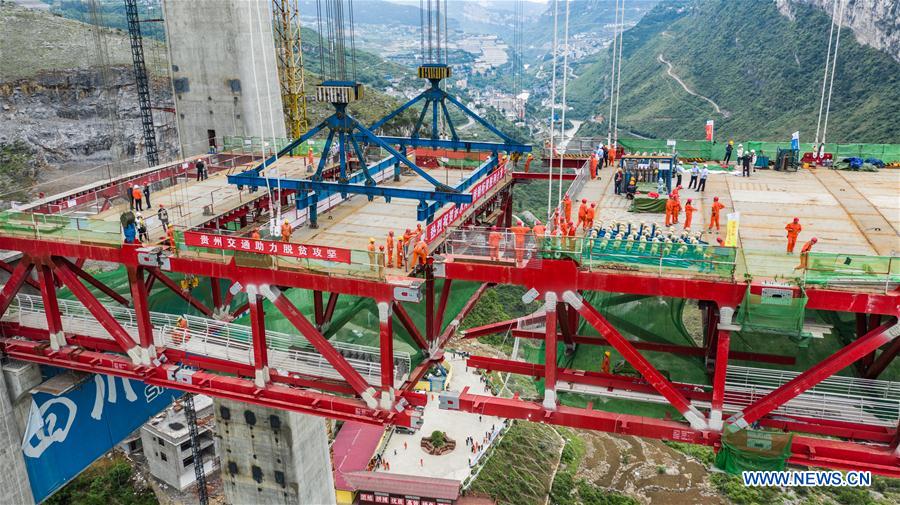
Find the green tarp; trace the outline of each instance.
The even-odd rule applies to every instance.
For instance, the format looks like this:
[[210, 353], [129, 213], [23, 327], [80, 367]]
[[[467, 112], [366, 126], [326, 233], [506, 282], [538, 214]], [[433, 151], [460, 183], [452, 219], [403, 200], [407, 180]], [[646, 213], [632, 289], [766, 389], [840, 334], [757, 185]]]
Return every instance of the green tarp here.
[[638, 196], [636, 196], [633, 201], [631, 206], [629, 209], [630, 212], [646, 213], [664, 213], [667, 199], [661, 198], [653, 198]]
[[[887, 163], [900, 160], [900, 144], [842, 144], [826, 143], [825, 151], [833, 154], [836, 160], [848, 157], [877, 158]], [[681, 158], [697, 158], [707, 160], [723, 160], [725, 153], [725, 147], [727, 139], [714, 144], [703, 140], [676, 140], [676, 150]], [[619, 139], [619, 143], [629, 152], [672, 152], [665, 139], [626, 139]], [[741, 142], [746, 150], [756, 150], [758, 155], [762, 153], [773, 157], [779, 148], [784, 149], [790, 149], [790, 139], [780, 142], [764, 142], [735, 139], [734, 144], [735, 149]], [[800, 148], [801, 153], [814, 151], [814, 143], [801, 143]], [[733, 153], [732, 160], [737, 156]]]
[[786, 462], [791, 453], [791, 446], [792, 434], [767, 431], [744, 430], [734, 433], [724, 433], [721, 440], [722, 445], [716, 457], [715, 465], [720, 469], [733, 475], [740, 475], [744, 471], [780, 471], [786, 469]]

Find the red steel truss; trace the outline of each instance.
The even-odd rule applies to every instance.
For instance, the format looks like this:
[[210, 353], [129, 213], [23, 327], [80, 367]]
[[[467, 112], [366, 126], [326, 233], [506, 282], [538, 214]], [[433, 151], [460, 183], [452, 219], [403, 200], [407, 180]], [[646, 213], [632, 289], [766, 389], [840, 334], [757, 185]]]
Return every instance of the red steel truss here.
[[[807, 287], [808, 308], [881, 315], [865, 325], [865, 335], [775, 391], [725, 419], [726, 374], [729, 358], [791, 365], [794, 358], [760, 353], [742, 353], [730, 351], [730, 310], [740, 305], [748, 284], [723, 280], [665, 278], [630, 272], [614, 273], [582, 270], [570, 260], [543, 260], [538, 268], [496, 264], [447, 255], [429, 262], [424, 279], [389, 277], [385, 280], [331, 275], [303, 270], [273, 270], [226, 261], [172, 256], [164, 263], [150, 265], [137, 247], [56, 242], [40, 239], [0, 236], [0, 249], [21, 252], [22, 260], [7, 269], [10, 277], [0, 293], [0, 315], [4, 314], [35, 269], [47, 318], [46, 328], [28, 328], [12, 322], [0, 322], [0, 345], [7, 354], [18, 359], [84, 371], [138, 379], [156, 385], [333, 418], [379, 424], [409, 425], [418, 422], [414, 406], [425, 404], [427, 396], [412, 391], [416, 383], [443, 355], [443, 351], [462, 319], [488, 286], [501, 282], [535, 290], [545, 303], [544, 311], [511, 321], [502, 321], [466, 331], [466, 338], [510, 330], [515, 337], [546, 339], [545, 365], [472, 356], [468, 366], [544, 378], [543, 402], [459, 393], [460, 410], [602, 431], [717, 446], [723, 431], [756, 422], [764, 426], [846, 439], [842, 440], [795, 436], [790, 463], [844, 469], [863, 469], [900, 478], [900, 452], [897, 448], [897, 430], [856, 423], [770, 415], [773, 410], [843, 368], [864, 359], [867, 373], [878, 375], [898, 353], [898, 293], [871, 293]], [[147, 292], [157, 280], [210, 318], [250, 312], [252, 363], [241, 363], [155, 346]], [[694, 347], [630, 342], [580, 295], [586, 290], [695, 299], [711, 305], [704, 347]], [[341, 295], [371, 298], [378, 306], [380, 345], [379, 379], [370, 384], [323, 335]], [[341, 379], [278, 372], [269, 366], [263, 298], [284, 315], [334, 369]], [[664, 420], [559, 405], [555, 394], [568, 384], [591, 386], [649, 395], [676, 408], [686, 421]], [[557, 365], [557, 343], [612, 346], [641, 374], [640, 378], [562, 368]], [[712, 376], [711, 388], [669, 381], [641, 352], [672, 352], [706, 359]], [[57, 280], [67, 287], [113, 339], [105, 340], [67, 331], [54, 290]], [[394, 318], [428, 355], [401, 386], [395, 386], [393, 359]], [[80, 267], [86, 259], [125, 265], [130, 287], [130, 299], [110, 291]], [[442, 326], [453, 287], [464, 280], [482, 285], [448, 326]], [[179, 288], [169, 274], [207, 278], [213, 291], [213, 309]], [[85, 284], [135, 311], [137, 333], [129, 333]], [[314, 291], [315, 313], [307, 319], [283, 293], [288, 288]], [[419, 329], [403, 304], [423, 302], [426, 307], [426, 323]], [[575, 333], [581, 318], [599, 332], [599, 338]], [[241, 307], [231, 307], [236, 293], [245, 292], [249, 301]], [[443, 288], [436, 290], [434, 278], [444, 278]], [[544, 322], [540, 331], [523, 328]]]

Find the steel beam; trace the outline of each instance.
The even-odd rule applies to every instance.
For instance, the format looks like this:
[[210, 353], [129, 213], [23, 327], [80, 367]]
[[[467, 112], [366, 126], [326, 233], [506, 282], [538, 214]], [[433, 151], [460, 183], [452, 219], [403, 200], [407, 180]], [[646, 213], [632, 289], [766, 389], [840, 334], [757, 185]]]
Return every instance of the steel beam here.
[[332, 322], [336, 307], [337, 302], [339, 297], [339, 293], [332, 292], [329, 296], [323, 315], [323, 324], [328, 326]]
[[704, 415], [695, 407], [627, 340], [611, 325], [603, 317], [598, 311], [582, 298], [571, 291], [566, 291], [563, 295], [563, 300], [579, 312], [584, 319], [609, 341], [612, 346], [661, 394], [688, 420], [692, 427], [702, 430], [708, 428]]
[[[513, 172], [512, 176], [514, 180], [547, 180], [551, 178], [556, 181], [560, 178], [559, 174], [550, 174], [546, 172]], [[562, 179], [570, 181], [576, 179], [576, 174], [572, 173], [562, 173]]]
[[144, 269], [141, 267], [127, 267], [127, 271], [132, 298], [140, 343], [141, 351], [147, 353], [141, 357], [147, 365], [155, 356], [153, 326], [150, 319], [150, 311], [149, 306], [148, 293], [144, 279]]
[[324, 323], [323, 292], [318, 290], [313, 290], [314, 314], [314, 319], [316, 327], [321, 330]]
[[254, 371], [254, 378], [255, 382], [258, 387], [263, 387], [270, 381], [268, 355], [265, 321], [265, 316], [263, 308], [263, 299], [252, 286], [248, 286], [247, 293], [250, 313]]
[[60, 310], [56, 294], [56, 283], [54, 275], [50, 267], [46, 264], [42, 264], [37, 267], [41, 292], [50, 340], [51, 349], [57, 350], [67, 345], [66, 339], [62, 324]]
[[722, 418], [726, 381], [726, 376], [729, 356], [730, 342], [730, 332], [727, 330], [718, 330], [717, 349], [715, 356], [715, 366], [713, 380], [713, 386], [709, 424], [710, 428], [717, 431], [721, 431], [722, 427]]
[[397, 302], [394, 306], [394, 312], [400, 322], [410, 336], [421, 350], [429, 351], [429, 345], [413, 321], [403, 305], [402, 302]]
[[436, 336], [435, 323], [434, 319], [435, 317], [435, 292], [435, 278], [432, 263], [429, 261], [425, 266], [425, 338], [429, 345], [433, 345]]
[[441, 290], [438, 308], [435, 317], [435, 321], [437, 332], [442, 332], [444, 325], [444, 320], [447, 303], [449, 299], [452, 282], [452, 280], [448, 279], [443, 282]]
[[832, 354], [808, 370], [802, 373], [732, 416], [727, 421], [729, 431], [735, 431], [749, 427], [752, 423], [846, 367], [850, 365], [867, 354], [892, 341], [900, 334], [900, 327], [895, 319], [875, 328], [849, 345]]
[[377, 303], [379, 317], [380, 355], [380, 371], [382, 395], [381, 399], [382, 403], [382, 408], [390, 408], [393, 403], [391, 396], [393, 395], [394, 381], [393, 335], [391, 307], [393, 302], [382, 301]]
[[213, 306], [215, 311], [219, 311], [223, 306], [223, 302], [220, 282], [218, 278], [214, 277], [209, 278], [210, 283], [210, 287], [212, 296]]
[[350, 385], [371, 408], [376, 408], [377, 404], [375, 397], [375, 391], [332, 345], [306, 318], [282, 292], [277, 287], [266, 285], [258, 287], [260, 293], [276, 306], [279, 310], [334, 368]]
[[546, 316], [545, 331], [545, 349], [544, 396], [543, 405], [546, 410], [554, 410], [557, 408], [556, 401], [557, 365], [557, 297], [555, 293], [550, 292], [545, 294], [545, 312]]
[[80, 278], [92, 285], [95, 288], [125, 307], [130, 307], [131, 303], [127, 299], [86, 272], [77, 264], [64, 257], [57, 257], [59, 261], [65, 262], [71, 271]]
[[9, 306], [15, 298], [15, 296], [25, 281], [30, 275], [33, 265], [29, 259], [23, 258], [18, 263], [0, 292], [0, 317], [5, 314]]
[[70, 270], [67, 263], [54, 258], [55, 267], [54, 272], [100, 324], [112, 337], [120, 347], [122, 352], [126, 352], [135, 364], [142, 364], [141, 353], [135, 342], [131, 336], [94, 296], [78, 279], [76, 275]]
[[213, 317], [213, 311], [195, 297], [189, 293], [185, 293], [177, 284], [166, 275], [157, 269], [148, 269], [148, 272], [155, 277], [173, 292], [194, 307], [207, 317]]
[[[14, 272], [15, 268], [4, 261], [0, 261], [0, 269], [1, 269], [11, 274]], [[38, 282], [33, 279], [29, 277], [26, 277], [25, 281], [27, 284], [35, 289], [40, 290], [40, 286]]]
[[900, 352], [900, 339], [895, 339], [889, 347], [888, 347], [879, 355], [868, 369], [866, 375], [866, 379], [875, 379], [887, 368]]

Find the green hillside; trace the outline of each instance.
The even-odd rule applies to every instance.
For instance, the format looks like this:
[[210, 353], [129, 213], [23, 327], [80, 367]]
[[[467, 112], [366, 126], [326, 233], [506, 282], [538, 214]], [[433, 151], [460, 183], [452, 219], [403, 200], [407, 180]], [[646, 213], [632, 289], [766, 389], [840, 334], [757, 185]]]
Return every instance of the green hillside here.
[[[812, 140], [815, 130], [830, 18], [823, 12], [801, 4], [794, 4], [795, 20], [780, 15], [774, 3], [751, 0], [679, 0], [660, 3], [633, 28], [625, 33], [619, 120], [620, 128], [651, 137], [702, 138], [705, 119], [715, 119], [718, 139], [730, 136], [768, 140], [789, 140], [791, 131], [800, 130], [803, 141]], [[890, 118], [900, 107], [900, 64], [880, 51], [858, 44], [850, 30], [842, 31], [827, 140], [838, 142], [900, 142], [900, 126]], [[575, 114], [587, 119], [608, 113], [609, 53], [598, 54], [569, 87], [569, 104], [575, 108]], [[691, 91], [708, 98], [719, 106], [722, 112], [715, 112], [712, 103], [688, 93], [668, 72], [659, 55], [673, 66], [671, 70]], [[607, 125], [591, 122], [582, 127], [582, 134], [606, 133]]]

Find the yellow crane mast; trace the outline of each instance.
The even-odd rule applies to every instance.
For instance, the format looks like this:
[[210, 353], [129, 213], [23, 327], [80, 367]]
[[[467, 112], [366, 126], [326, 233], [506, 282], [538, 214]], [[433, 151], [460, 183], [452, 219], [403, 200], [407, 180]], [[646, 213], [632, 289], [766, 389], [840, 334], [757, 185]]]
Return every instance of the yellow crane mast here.
[[276, 52], [286, 128], [292, 138], [296, 138], [308, 130], [308, 125], [303, 60], [301, 48], [300, 14], [297, 0], [273, 0], [273, 29], [275, 40]]

